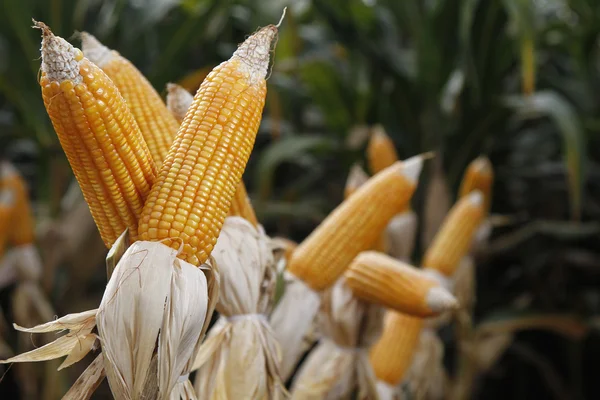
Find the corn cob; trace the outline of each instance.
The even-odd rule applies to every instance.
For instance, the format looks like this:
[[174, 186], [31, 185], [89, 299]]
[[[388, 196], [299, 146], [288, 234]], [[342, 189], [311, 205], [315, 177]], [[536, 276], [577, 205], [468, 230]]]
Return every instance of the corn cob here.
[[244, 218], [256, 227], [258, 225], [258, 221], [248, 195], [246, 189], [244, 182], [240, 181], [234, 196], [232, 200], [232, 204], [229, 213], [234, 216], [238, 216]]
[[493, 168], [488, 158], [481, 156], [472, 161], [468, 166], [462, 180], [459, 192], [459, 197], [463, 197], [475, 190], [479, 190], [483, 194], [484, 202], [484, 210], [489, 211], [491, 200], [493, 180], [494, 178]]
[[395, 149], [394, 143], [386, 133], [383, 127], [379, 125], [372, 128], [372, 133], [367, 148], [367, 157], [370, 169], [372, 174], [375, 174], [391, 165], [399, 159]]
[[183, 120], [187, 111], [192, 103], [194, 96], [181, 86], [173, 83], [167, 83], [167, 95], [166, 100], [167, 108], [172, 114], [180, 124]]
[[422, 158], [418, 156], [403, 162], [397, 162], [373, 177], [333, 211], [297, 248], [293, 254], [287, 270], [318, 291], [331, 286], [349, 265], [357, 254], [372, 247], [381, 235], [390, 219], [406, 206], [414, 192], [422, 164]]
[[414, 316], [425, 317], [432, 316], [455, 308], [459, 305], [453, 295], [442, 287], [434, 280], [415, 268], [386, 255], [372, 251], [366, 251], [359, 254], [352, 262], [345, 274], [347, 284], [355, 296], [363, 300], [382, 305], [388, 308]]
[[277, 33], [277, 27], [269, 25], [248, 38], [236, 51], [230, 59], [213, 69], [201, 85], [184, 119], [145, 205], [139, 226], [140, 240], [161, 241], [177, 249], [183, 246], [179, 257], [195, 265], [199, 265], [206, 261], [214, 246], [228, 212], [253, 146], [260, 122], [266, 94], [266, 78], [271, 43]]
[[40, 81], [44, 103], [50, 118], [106, 246], [110, 247], [125, 229], [129, 228], [133, 238], [137, 233], [137, 224], [146, 197], [156, 176], [156, 168], [139, 128], [125, 101], [114, 84], [102, 70], [84, 57], [81, 51], [73, 47], [63, 39], [54, 35], [45, 24], [37, 22], [36, 26], [42, 30], [42, 75]]
[[[351, 195], [370, 178], [363, 169], [356, 163], [351, 169], [347, 179], [344, 191], [344, 199], [346, 199]], [[376, 241], [373, 246], [373, 250], [385, 252], [387, 246], [386, 243], [386, 236], [384, 232]]]
[[454, 272], [460, 261], [468, 252], [472, 242], [473, 237], [483, 218], [484, 214], [484, 203], [483, 196], [480, 191], [476, 190], [468, 195], [460, 199], [449, 212], [425, 254], [422, 263], [424, 267], [435, 269], [447, 276], [451, 276]]
[[34, 220], [31, 207], [27, 185], [24, 179], [14, 167], [8, 163], [1, 164], [1, 174], [0, 187], [12, 190], [15, 197], [15, 207], [10, 226], [11, 226], [8, 236], [8, 242], [15, 246], [19, 246], [31, 244], [35, 241], [35, 237]]
[[377, 342], [371, 347], [369, 354], [370, 363], [377, 378], [382, 381], [394, 386], [398, 385], [402, 380], [410, 366], [414, 356], [422, 329], [423, 321], [421, 318], [415, 317], [389, 310], [385, 313], [383, 331], [381, 336]]
[[3, 187], [0, 191], [0, 262], [3, 256], [10, 230], [11, 226], [11, 220], [14, 212], [15, 206], [15, 199], [14, 192], [11, 190]]
[[84, 32], [82, 36], [82, 49], [86, 57], [101, 68], [114, 83], [125, 100], [138, 125], [150, 151], [158, 170], [165, 158], [179, 126], [178, 122], [166, 106], [160, 96], [145, 77], [132, 63], [117, 52], [106, 47], [93, 36]]

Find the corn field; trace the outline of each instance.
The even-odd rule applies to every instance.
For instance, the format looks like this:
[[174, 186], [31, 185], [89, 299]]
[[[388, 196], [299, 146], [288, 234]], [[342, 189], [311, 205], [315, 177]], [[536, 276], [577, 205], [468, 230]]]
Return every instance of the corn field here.
[[247, 0], [0, 0], [0, 399], [377, 399], [595, 399], [600, 395], [594, 372], [600, 349], [600, 100], [600, 3], [590, 0], [312, 0], [259, 2]]

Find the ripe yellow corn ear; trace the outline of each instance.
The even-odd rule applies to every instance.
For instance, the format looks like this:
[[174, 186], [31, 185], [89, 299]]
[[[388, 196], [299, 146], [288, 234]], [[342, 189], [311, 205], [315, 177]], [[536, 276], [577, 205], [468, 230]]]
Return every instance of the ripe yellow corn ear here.
[[266, 95], [266, 81], [271, 43], [277, 33], [277, 27], [270, 25], [258, 31], [241, 44], [230, 59], [214, 68], [202, 83], [187, 113], [144, 207], [139, 226], [140, 240], [160, 241], [177, 249], [183, 246], [179, 257], [195, 265], [200, 265], [207, 260], [216, 242], [253, 147], [260, 122]]
[[90, 209], [105, 245], [109, 248], [127, 227], [134, 238], [137, 233], [137, 225], [147, 195], [156, 176], [156, 167], [138, 126], [125, 101], [112, 81], [99, 67], [84, 57], [82, 52], [61, 38], [54, 35], [45, 24], [37, 22], [36, 26], [42, 30], [42, 73], [40, 81], [45, 107]]
[[16, 169], [8, 163], [4, 163], [0, 168], [0, 176], [2, 177], [0, 181], [0, 187], [11, 191], [14, 195], [14, 210], [8, 235], [8, 240], [12, 246], [20, 246], [34, 243], [35, 239], [35, 226], [33, 214], [29, 197], [29, 192], [26, 182]]
[[101, 68], [114, 83], [123, 97], [127, 102], [130, 110], [139, 126], [143, 137], [146, 142], [158, 170], [166, 156], [179, 127], [179, 123], [168, 109], [160, 96], [150, 83], [134, 65], [115, 50], [111, 50], [102, 44], [93, 36], [83, 31], [82, 36], [82, 49], [86, 57]]
[[471, 162], [468, 166], [464, 174], [459, 191], [459, 197], [463, 197], [475, 190], [479, 190], [482, 194], [484, 198], [484, 210], [489, 211], [491, 201], [494, 176], [493, 166], [487, 157], [481, 156]]
[[244, 182], [240, 181], [238, 185], [237, 189], [233, 198], [229, 214], [233, 216], [238, 216], [243, 218], [250, 222], [255, 228], [258, 224], [258, 221], [256, 215], [249, 198]]
[[173, 83], [167, 83], [167, 92], [166, 103], [168, 109], [179, 123], [181, 123], [190, 106], [193, 101], [194, 96], [181, 86]]
[[371, 348], [369, 354], [370, 363], [378, 380], [385, 382], [392, 386], [396, 386], [401, 382], [410, 366], [414, 357], [417, 347], [423, 324], [423, 320], [419, 317], [415, 317], [390, 310], [386, 312], [384, 319], [384, 326], [382, 334], [378, 341]]
[[420, 270], [384, 254], [372, 251], [367, 251], [359, 254], [353, 261], [345, 274], [347, 284], [357, 298], [373, 303], [379, 304], [394, 310], [415, 316], [426, 317], [436, 315], [442, 312], [454, 309], [458, 306], [456, 299], [449, 292]]
[[474, 237], [475, 232], [481, 223], [484, 215], [484, 199], [481, 191], [475, 190], [466, 196], [459, 199], [449, 212], [425, 254], [422, 263], [424, 267], [435, 269], [447, 276], [451, 276], [456, 269], [461, 259], [466, 255], [469, 250]]
[[390, 219], [406, 206], [414, 192], [422, 166], [422, 156], [416, 156], [404, 162], [397, 162], [370, 179], [348, 198], [339, 205], [294, 251], [287, 270], [302, 280], [315, 290], [319, 291], [332, 285], [360, 252], [370, 249], [381, 236]]
[[371, 173], [375, 174], [388, 167], [399, 160], [394, 144], [381, 125], [375, 125], [371, 131], [371, 136], [367, 148], [367, 157]]
[[[344, 191], [344, 199], [347, 199], [351, 195], [361, 186], [368, 181], [369, 177], [365, 171], [356, 163], [351, 169], [347, 179], [346, 184]], [[382, 234], [373, 245], [373, 250], [385, 252], [387, 247], [386, 239], [386, 235]]]

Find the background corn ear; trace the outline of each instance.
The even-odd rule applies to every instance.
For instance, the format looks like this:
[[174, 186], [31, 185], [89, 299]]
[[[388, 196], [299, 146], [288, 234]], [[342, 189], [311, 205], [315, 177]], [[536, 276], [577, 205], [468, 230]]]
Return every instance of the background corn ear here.
[[11, 220], [14, 212], [15, 204], [14, 202], [15, 198], [13, 191], [5, 188], [1, 188], [0, 191], [0, 261], [4, 254], [5, 249], [11, 226]]
[[167, 108], [160, 96], [150, 83], [134, 65], [116, 51], [109, 49], [103, 45], [93, 36], [84, 32], [82, 36], [82, 48], [85, 56], [103, 70], [114, 83], [125, 100], [139, 127], [143, 137], [147, 144], [153, 159], [159, 169], [168, 152], [179, 126], [177, 120]]
[[83, 57], [82, 52], [72, 46], [63, 39], [52, 34], [49, 28], [40, 22], [36, 24], [43, 31], [42, 48], [42, 72], [40, 83], [45, 107], [90, 209], [105, 245], [109, 248], [127, 227], [134, 238], [137, 233], [137, 225], [145, 200], [156, 174], [156, 167], [138, 126], [125, 101], [112, 81], [98, 66]]
[[245, 184], [242, 179], [238, 185], [237, 189], [234, 196], [232, 200], [232, 203], [229, 214], [233, 216], [238, 216], [244, 218], [256, 227], [258, 225], [258, 221], [255, 212], [253, 208], [246, 190]]
[[423, 321], [421, 318], [411, 316], [390, 310], [386, 312], [384, 319], [384, 326], [382, 335], [379, 339], [371, 348], [369, 354], [370, 363], [378, 380], [384, 381], [390, 385], [395, 386], [401, 382], [412, 362], [417, 346], [422, 329]]
[[35, 243], [35, 225], [33, 213], [31, 206], [27, 184], [21, 175], [13, 166], [8, 163], [3, 163], [0, 167], [1, 171], [0, 176], [0, 188], [10, 190], [14, 196], [14, 210], [8, 234], [8, 240], [11, 245], [18, 246]]
[[492, 190], [494, 177], [493, 167], [488, 157], [480, 156], [470, 163], [464, 173], [459, 192], [459, 197], [463, 197], [478, 189], [482, 193], [484, 200], [484, 211], [489, 212], [492, 194]]
[[[440, 288], [438, 283], [415, 268], [384, 254], [373, 251], [366, 251], [359, 254], [352, 262], [345, 274], [346, 283], [356, 297], [369, 302], [379, 304], [391, 309], [411, 315], [423, 317], [432, 316], [452, 308], [457, 305], [451, 294]], [[446, 297], [444, 310], [432, 305], [431, 293], [436, 293], [436, 289]], [[438, 302], [437, 306], [442, 305]]]
[[408, 203], [415, 189], [422, 162], [421, 157], [415, 157], [409, 161], [396, 163], [374, 176], [334, 210], [295, 250], [288, 266], [288, 271], [304, 281], [315, 290], [321, 290], [332, 285], [350, 264], [357, 254], [372, 247], [381, 236], [389, 220]]
[[375, 174], [391, 165], [395, 162], [399, 160], [394, 144], [390, 137], [387, 134], [382, 126], [378, 125], [373, 127], [370, 139], [367, 148], [367, 157], [371, 173]]
[[476, 190], [468, 195], [459, 199], [449, 212], [425, 254], [422, 263], [424, 267], [435, 269], [447, 276], [451, 276], [454, 272], [462, 258], [468, 253], [476, 231], [482, 221], [484, 214], [484, 209], [483, 196], [480, 191]]
[[141, 240], [162, 241], [176, 249], [183, 247], [179, 257], [195, 265], [199, 265], [206, 261], [216, 242], [251, 152], [260, 123], [266, 95], [266, 77], [269, 61], [270, 44], [278, 31], [274, 26], [267, 26], [248, 38], [237, 50], [230, 59], [213, 69], [201, 85], [187, 113], [144, 207], [139, 226]]

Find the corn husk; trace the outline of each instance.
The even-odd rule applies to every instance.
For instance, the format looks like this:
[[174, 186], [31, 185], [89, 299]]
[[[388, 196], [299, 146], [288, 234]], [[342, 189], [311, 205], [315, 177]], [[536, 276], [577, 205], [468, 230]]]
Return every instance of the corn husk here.
[[106, 376], [106, 373], [104, 369], [104, 360], [101, 352], [75, 382], [69, 390], [63, 397], [62, 400], [89, 400], [95, 391]]
[[421, 333], [416, 351], [411, 365], [401, 386], [408, 392], [408, 398], [435, 400], [439, 400], [443, 399], [447, 384], [447, 376], [443, 365], [444, 347], [442, 342], [435, 332], [429, 329], [424, 329]]
[[[175, 387], [183, 386], [192, 387], [186, 375], [207, 325], [205, 318], [212, 313], [211, 306], [215, 302], [207, 296], [216, 297], [216, 289], [210, 290], [218, 279], [218, 272], [207, 264], [198, 268], [177, 258], [177, 251], [161, 243], [140, 241], [128, 248], [118, 263], [109, 281], [99, 308], [81, 313], [71, 314], [53, 321], [30, 328], [25, 328], [15, 325], [16, 330], [31, 333], [69, 331], [64, 335], [44, 346], [1, 362], [18, 362], [43, 361], [68, 356], [58, 369], [67, 367], [82, 359], [95, 347], [98, 338], [102, 346], [104, 369], [115, 399], [138, 399], [142, 398], [173, 399], [172, 392], [179, 394]], [[98, 335], [91, 331], [97, 326]]]
[[321, 341], [304, 362], [292, 385], [292, 399], [349, 399], [357, 391], [359, 399], [377, 399], [376, 380], [368, 360], [368, 349], [375, 341], [381, 332], [383, 313], [382, 306], [366, 303], [356, 298], [342, 276], [333, 287], [323, 292], [317, 323], [321, 336]]
[[269, 318], [270, 323], [282, 350], [281, 373], [282, 378], [286, 380], [291, 376], [302, 354], [306, 352], [315, 340], [312, 329], [319, 308], [320, 298], [319, 294], [302, 281], [286, 270], [284, 274], [285, 292]]
[[270, 310], [276, 282], [276, 261], [273, 253], [274, 247], [262, 227], [255, 227], [245, 219], [236, 216], [227, 218], [212, 254], [222, 276], [220, 294], [217, 307], [221, 317], [217, 324], [211, 329], [195, 360], [194, 367], [199, 367], [194, 385], [199, 399], [272, 399], [283, 398], [287, 395], [279, 370], [280, 350], [273, 332], [268, 323], [266, 316]]
[[409, 210], [397, 215], [391, 219], [386, 228], [387, 253], [391, 256], [399, 260], [407, 262], [409, 261], [414, 248], [416, 237], [417, 224], [418, 222], [416, 212]]

